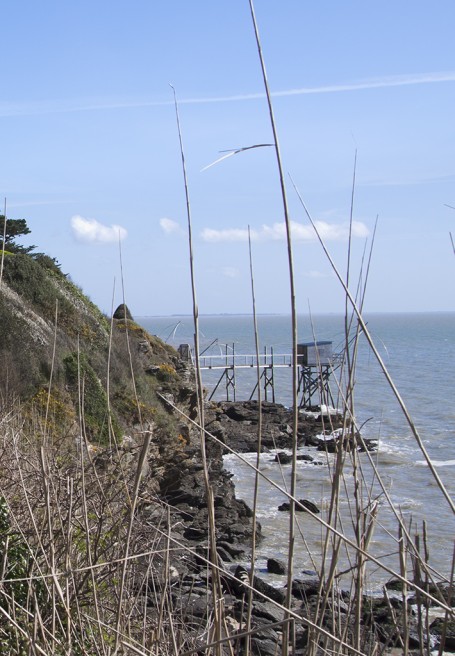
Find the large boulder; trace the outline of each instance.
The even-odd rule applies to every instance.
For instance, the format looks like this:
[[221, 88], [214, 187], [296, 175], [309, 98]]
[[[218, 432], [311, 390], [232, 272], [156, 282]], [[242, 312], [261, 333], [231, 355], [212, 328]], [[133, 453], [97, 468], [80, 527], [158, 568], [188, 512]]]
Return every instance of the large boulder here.
[[118, 306], [113, 315], [113, 318], [117, 320], [122, 320], [126, 319], [132, 321], [133, 321], [133, 317], [127, 305], [123, 303]]

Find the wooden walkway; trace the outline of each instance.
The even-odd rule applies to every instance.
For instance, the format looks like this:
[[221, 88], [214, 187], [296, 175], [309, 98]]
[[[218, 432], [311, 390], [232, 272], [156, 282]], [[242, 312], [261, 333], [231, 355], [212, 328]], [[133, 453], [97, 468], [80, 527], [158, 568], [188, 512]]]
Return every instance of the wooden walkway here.
[[[220, 371], [221, 373], [209, 396], [210, 401], [213, 397], [223, 382], [225, 390], [225, 399], [236, 401], [236, 377], [243, 370], [260, 370], [259, 382], [264, 391], [263, 399], [275, 402], [275, 369], [292, 369], [292, 353], [275, 353], [273, 347], [266, 347], [260, 355], [252, 354], [236, 353], [234, 343], [231, 347], [226, 344], [224, 353], [212, 354], [202, 353], [199, 358], [199, 366], [202, 371]], [[333, 405], [333, 400], [329, 385], [330, 374], [339, 367], [340, 356], [334, 354], [331, 362], [318, 365], [305, 365], [302, 361], [302, 357], [298, 355], [298, 387], [299, 405], [304, 408], [323, 403]], [[180, 345], [179, 352], [194, 364], [194, 351], [187, 345]], [[258, 383], [257, 379], [249, 398], [251, 400], [257, 392]]]

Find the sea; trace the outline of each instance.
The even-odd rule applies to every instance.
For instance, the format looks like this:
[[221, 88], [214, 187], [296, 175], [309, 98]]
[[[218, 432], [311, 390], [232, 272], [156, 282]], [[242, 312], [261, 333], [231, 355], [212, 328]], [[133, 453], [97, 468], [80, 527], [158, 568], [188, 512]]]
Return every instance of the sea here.
[[[375, 559], [365, 565], [365, 584], [375, 590], [402, 568], [412, 577], [415, 560], [409, 555], [400, 563], [400, 540], [397, 517], [402, 519], [412, 540], [436, 577], [450, 577], [455, 541], [455, 521], [453, 513], [430, 469], [406, 419], [364, 335], [360, 335], [357, 344], [354, 396], [355, 421], [363, 437], [378, 441], [378, 450], [373, 454], [359, 453], [354, 462], [348, 456], [340, 488], [339, 512], [330, 522], [339, 531], [353, 540], [362, 532], [369, 537], [367, 551]], [[453, 500], [455, 495], [455, 312], [435, 313], [374, 313], [364, 316], [368, 331], [410, 414], [443, 486]], [[317, 519], [304, 512], [298, 515], [294, 567], [295, 573], [328, 570], [335, 557], [338, 577], [348, 577], [355, 563], [352, 549], [332, 533], [327, 543], [324, 522], [329, 521], [329, 507], [333, 482], [333, 456], [305, 446], [298, 452], [314, 456], [315, 462], [298, 461], [296, 497], [313, 501], [321, 511]], [[264, 477], [260, 484], [258, 499], [258, 517], [265, 537], [258, 546], [256, 567], [265, 574], [267, 558], [286, 560], [289, 529], [289, 514], [277, 510], [286, 497], [282, 490], [290, 489], [291, 467], [275, 463], [275, 453], [271, 451], [260, 456], [260, 470]], [[210, 355], [255, 354], [254, 318], [244, 315], [200, 316], [200, 354]], [[298, 317], [298, 342], [330, 341], [334, 353], [342, 353], [346, 342], [344, 315], [328, 314]], [[275, 363], [284, 362], [291, 352], [292, 337], [290, 316], [261, 314], [257, 319], [260, 354], [273, 349]], [[193, 344], [194, 324], [191, 316], [143, 317], [138, 319], [146, 329], [176, 348], [181, 344]], [[252, 505], [255, 475], [251, 468], [256, 462], [256, 454], [224, 456], [224, 466], [232, 473], [237, 496]], [[233, 385], [227, 387], [223, 370], [203, 370], [203, 383], [209, 397], [217, 385], [214, 400], [233, 399]], [[274, 400], [287, 406], [292, 405], [292, 379], [290, 367], [276, 368], [274, 376]], [[237, 401], [250, 399], [257, 379], [255, 368], [236, 371], [235, 396]], [[330, 383], [335, 406], [340, 403], [338, 373], [333, 371]], [[356, 524], [355, 499], [365, 522], [360, 530]], [[357, 329], [354, 320], [350, 335]], [[267, 397], [272, 400], [269, 386]]]

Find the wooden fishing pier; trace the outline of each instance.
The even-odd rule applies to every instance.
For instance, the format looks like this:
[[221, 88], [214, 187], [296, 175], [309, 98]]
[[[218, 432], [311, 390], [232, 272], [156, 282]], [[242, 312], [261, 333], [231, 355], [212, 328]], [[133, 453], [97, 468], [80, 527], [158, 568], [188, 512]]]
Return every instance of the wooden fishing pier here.
[[[249, 397], [250, 401], [256, 393], [259, 383], [263, 391], [263, 400], [275, 402], [275, 371], [282, 369], [292, 370], [292, 353], [275, 353], [273, 347], [266, 347], [260, 355], [239, 353], [235, 352], [235, 344], [230, 345], [224, 344], [224, 352], [207, 354], [205, 351], [199, 358], [199, 366], [202, 371], [220, 371], [217, 382], [210, 391], [209, 400], [213, 398], [220, 386], [224, 387], [226, 401], [236, 401], [237, 379], [245, 370], [256, 370], [259, 374]], [[306, 410], [319, 404], [334, 405], [329, 383], [331, 375], [340, 366], [342, 354], [332, 352], [332, 342], [326, 341], [299, 344], [297, 357], [299, 406]], [[194, 350], [187, 344], [181, 344], [178, 349], [181, 357], [194, 364]]]

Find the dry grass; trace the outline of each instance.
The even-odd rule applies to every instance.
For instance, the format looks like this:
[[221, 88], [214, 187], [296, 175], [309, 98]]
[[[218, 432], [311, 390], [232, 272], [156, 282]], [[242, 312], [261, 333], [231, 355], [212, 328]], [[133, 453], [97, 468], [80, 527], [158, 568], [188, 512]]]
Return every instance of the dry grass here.
[[[284, 177], [270, 95], [253, 4], [249, 0], [273, 133], [285, 222], [287, 227], [293, 355], [293, 458], [290, 490], [268, 479], [256, 464], [247, 463], [255, 480], [255, 500], [262, 483], [278, 488], [290, 502], [288, 549], [288, 586], [284, 605], [254, 590], [255, 541], [251, 547], [252, 567], [248, 580], [242, 582], [247, 612], [238, 622], [226, 611], [224, 586], [233, 576], [220, 565], [216, 549], [216, 530], [213, 497], [205, 448], [207, 440], [219, 442], [204, 426], [204, 400], [201, 373], [197, 365], [195, 375], [199, 415], [196, 421], [185, 415], [184, 420], [200, 433], [200, 460], [204, 473], [208, 517], [206, 554], [195, 553], [176, 536], [174, 511], [146, 487], [146, 468], [153, 425], [142, 426], [134, 454], [123, 449], [110, 427], [109, 445], [92, 447], [86, 438], [83, 410], [68, 432], [59, 432], [52, 415], [52, 372], [44, 416], [38, 412], [25, 420], [21, 405], [9, 406], [0, 419], [0, 654], [22, 655], [28, 654], [81, 655], [243, 654], [259, 653], [251, 640], [264, 629], [252, 621], [253, 596], [258, 595], [281, 611], [282, 621], [268, 623], [266, 628], [280, 631], [275, 650], [283, 655], [299, 653], [295, 636], [305, 628], [307, 641], [304, 651], [306, 655], [347, 653], [377, 655], [396, 644], [407, 655], [411, 625], [417, 627], [420, 654], [429, 653], [430, 604], [443, 614], [442, 635], [453, 621], [452, 595], [440, 596], [439, 578], [429, 566], [427, 527], [414, 537], [390, 497], [374, 458], [368, 453], [360, 459], [358, 450], [365, 445], [355, 419], [355, 389], [358, 340], [364, 334], [396, 397], [445, 502], [454, 510], [454, 504], [427, 455], [421, 438], [375, 346], [361, 313], [367, 283], [357, 282], [353, 293], [349, 244], [346, 276], [339, 274], [322, 239], [321, 244], [340, 281], [346, 303], [344, 359], [338, 392], [343, 408], [343, 438], [333, 460], [327, 459], [331, 485], [330, 502], [326, 514], [309, 513], [320, 525], [323, 544], [318, 572], [318, 595], [297, 607], [292, 590], [296, 535], [305, 533], [296, 515], [297, 389], [297, 332], [291, 236]], [[206, 567], [208, 586], [205, 611], [199, 620], [190, 623], [175, 588], [175, 564], [193, 558]], [[378, 490], [396, 521], [396, 565], [387, 565], [370, 552], [370, 544], [378, 518]], [[383, 602], [391, 630], [384, 636], [372, 610], [373, 601], [366, 594], [370, 564], [400, 583], [400, 604], [383, 588]], [[196, 286], [194, 277], [189, 196], [178, 110], [176, 106], [187, 205], [190, 271], [192, 283], [196, 356], [199, 352]], [[414, 592], [418, 602], [417, 619], [412, 614], [407, 592]], [[109, 412], [110, 351], [107, 357], [107, 416]], [[160, 375], [174, 378], [175, 372], [167, 363]], [[141, 406], [134, 386], [134, 401], [141, 424]], [[340, 591], [340, 580], [350, 580], [349, 590]], [[255, 311], [253, 272], [250, 259], [254, 317]], [[340, 506], [348, 500], [348, 520]], [[340, 570], [341, 552], [349, 568]], [[167, 399], [174, 412], [183, 414], [180, 408]], [[358, 281], [368, 278], [368, 264]], [[125, 331], [137, 328], [126, 320]], [[315, 224], [301, 199], [310, 223]], [[260, 353], [256, 328], [256, 353]]]

